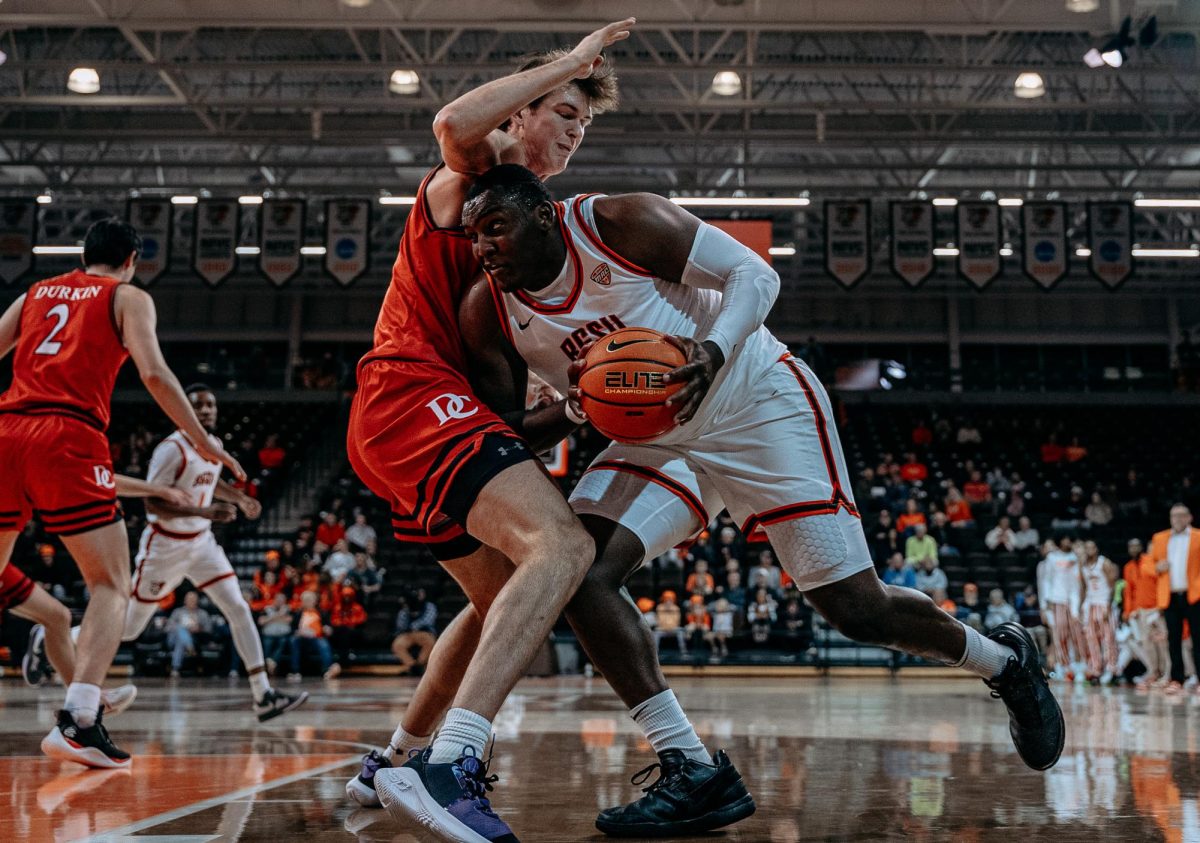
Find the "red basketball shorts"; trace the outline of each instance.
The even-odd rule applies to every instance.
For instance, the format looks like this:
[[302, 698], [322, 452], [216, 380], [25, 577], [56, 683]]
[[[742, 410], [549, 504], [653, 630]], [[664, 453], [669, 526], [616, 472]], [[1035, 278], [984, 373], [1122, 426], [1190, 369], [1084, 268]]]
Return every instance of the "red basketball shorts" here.
[[526, 443], [475, 397], [465, 378], [447, 367], [423, 362], [376, 358], [359, 365], [359, 387], [351, 409], [347, 446], [350, 463], [364, 484], [391, 505], [393, 533], [399, 541], [425, 543], [438, 559], [462, 558], [481, 545], [465, 531], [467, 515], [483, 487], [505, 467], [536, 458]]
[[28, 600], [35, 587], [33, 581], [11, 562], [0, 573], [0, 611], [19, 606]]
[[66, 536], [87, 532], [120, 520], [122, 516], [117, 499], [108, 441], [102, 432], [75, 418], [56, 415], [25, 416], [7, 412], [0, 415], [0, 466], [4, 466], [4, 476], [0, 486], [0, 531], [21, 530], [31, 516], [37, 516], [48, 533]]

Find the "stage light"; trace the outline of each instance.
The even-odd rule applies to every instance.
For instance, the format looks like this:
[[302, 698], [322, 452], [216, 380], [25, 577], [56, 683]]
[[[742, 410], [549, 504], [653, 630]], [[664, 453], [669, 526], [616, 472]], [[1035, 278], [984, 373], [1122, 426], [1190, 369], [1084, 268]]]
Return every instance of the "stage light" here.
[[958, 205], [958, 199], [951, 197], [937, 197], [932, 200], [932, 205], [939, 206], [952, 207]]
[[263, 196], [253, 195], [246, 195], [238, 197], [238, 201], [240, 205], [262, 205], [264, 201]]
[[416, 200], [416, 196], [381, 196], [378, 201], [382, 205], [387, 205], [410, 206], [415, 204]]
[[178, 195], [170, 197], [172, 204], [181, 205], [194, 205], [198, 203], [199, 199], [196, 195]]
[[413, 95], [419, 92], [420, 88], [420, 80], [419, 76], [415, 71], [406, 69], [397, 69], [392, 72], [389, 82], [389, 89], [394, 93], [401, 95]]
[[769, 254], [773, 256], [787, 257], [794, 256], [796, 252], [795, 246], [780, 246], [778, 247], [770, 247], [768, 250]]
[[712, 85], [712, 92], [720, 96], [734, 96], [742, 92], [742, 81], [738, 73], [731, 71], [720, 71], [714, 75]]
[[1155, 208], [1200, 208], [1200, 199], [1182, 199], [1160, 198], [1146, 198], [1135, 200], [1134, 204], [1138, 207]]
[[998, 205], [1006, 207], [1021, 207], [1023, 204], [1023, 199], [1019, 198], [1006, 198], [1008, 197], [998, 199]]
[[1024, 72], [1019, 74], [1014, 83], [1014, 93], [1016, 97], [1026, 99], [1038, 98], [1045, 94], [1044, 80], [1040, 74], [1035, 72]]
[[67, 88], [73, 92], [81, 94], [90, 94], [97, 93], [100, 89], [100, 82], [98, 73], [94, 68], [76, 67], [70, 72], [67, 83]]
[[1096, 11], [1099, 7], [1099, 0], [1066, 0], [1066, 10], [1076, 13], [1090, 13]]

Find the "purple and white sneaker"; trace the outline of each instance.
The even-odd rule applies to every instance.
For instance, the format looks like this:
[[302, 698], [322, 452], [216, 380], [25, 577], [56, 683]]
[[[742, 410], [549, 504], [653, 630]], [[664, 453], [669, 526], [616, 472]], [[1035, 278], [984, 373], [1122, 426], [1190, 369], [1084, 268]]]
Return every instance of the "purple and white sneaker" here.
[[493, 810], [486, 795], [498, 777], [487, 775], [491, 760], [484, 762], [468, 748], [463, 756], [451, 763], [428, 764], [429, 750], [414, 754], [402, 767], [378, 770], [375, 777], [375, 787], [383, 806], [394, 818], [419, 824], [440, 839], [452, 843], [520, 843], [509, 827]]
[[363, 756], [361, 771], [346, 783], [346, 794], [352, 801], [365, 808], [382, 808], [381, 803], [375, 787], [375, 775], [378, 770], [392, 767], [391, 762], [378, 751], [374, 750]]

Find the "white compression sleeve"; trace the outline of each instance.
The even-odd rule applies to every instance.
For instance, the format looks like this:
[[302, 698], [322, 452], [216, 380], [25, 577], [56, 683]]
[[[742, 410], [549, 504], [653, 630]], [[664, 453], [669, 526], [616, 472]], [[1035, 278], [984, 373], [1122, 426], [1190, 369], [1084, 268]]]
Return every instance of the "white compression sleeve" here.
[[700, 223], [681, 281], [691, 286], [722, 291], [723, 296], [719, 313], [707, 335], [697, 339], [716, 343], [728, 361], [735, 346], [742, 342], [761, 326], [775, 301], [780, 289], [779, 276], [761, 257], [729, 235], [712, 225]]

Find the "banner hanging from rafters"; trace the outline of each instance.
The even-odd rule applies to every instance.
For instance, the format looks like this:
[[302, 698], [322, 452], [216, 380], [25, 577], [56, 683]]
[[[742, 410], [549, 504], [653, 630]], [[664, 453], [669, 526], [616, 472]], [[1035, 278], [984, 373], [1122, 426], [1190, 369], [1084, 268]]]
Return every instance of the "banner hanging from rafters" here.
[[268, 200], [262, 204], [259, 231], [260, 237], [259, 270], [277, 287], [284, 285], [300, 272], [302, 264], [301, 250], [305, 233], [305, 203], [300, 200]]
[[871, 268], [870, 203], [866, 200], [848, 201], [826, 201], [825, 208], [826, 270], [845, 288], [850, 289], [867, 275]]
[[208, 285], [217, 287], [235, 271], [237, 264], [236, 249], [240, 233], [240, 205], [234, 200], [209, 199], [200, 201], [195, 210], [193, 258], [193, 268]]
[[1022, 263], [1024, 273], [1045, 290], [1051, 289], [1066, 276], [1069, 265], [1066, 228], [1067, 211], [1064, 203], [1054, 202], [1026, 202], [1021, 209], [1023, 238]]
[[891, 270], [911, 287], [918, 287], [935, 271], [935, 261], [933, 250], [935, 244], [933, 207], [929, 202], [913, 201], [894, 201], [890, 205], [891, 228]]
[[1130, 277], [1134, 268], [1132, 249], [1134, 235], [1131, 204], [1127, 202], [1088, 202], [1088, 238], [1090, 251], [1089, 268], [1092, 274], [1110, 289], [1116, 289]]
[[348, 286], [368, 270], [369, 260], [370, 202], [366, 200], [328, 200], [326, 207], [326, 245], [325, 268], [341, 286]]
[[1001, 272], [1000, 239], [1000, 221], [999, 206], [992, 202], [961, 202], [956, 206], [958, 259], [958, 272], [978, 290], [986, 288]]
[[150, 286], [169, 268], [172, 243], [174, 207], [168, 199], [150, 199], [138, 198], [129, 200], [127, 212], [129, 222], [136, 229], [142, 240], [142, 250], [138, 260], [136, 278], [143, 286]]

